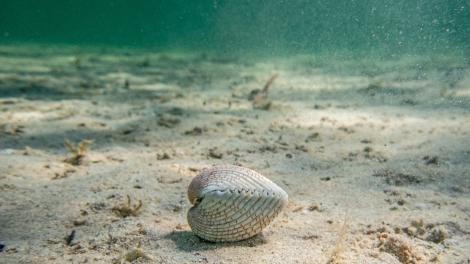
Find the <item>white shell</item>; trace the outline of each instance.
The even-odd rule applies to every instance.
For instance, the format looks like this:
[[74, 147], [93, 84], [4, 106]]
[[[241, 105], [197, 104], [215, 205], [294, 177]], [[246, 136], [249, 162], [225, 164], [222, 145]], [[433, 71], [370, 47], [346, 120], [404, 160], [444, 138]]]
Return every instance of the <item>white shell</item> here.
[[285, 206], [288, 200], [288, 194], [274, 183], [260, 174], [250, 169], [232, 165], [222, 165], [203, 170], [200, 174], [193, 179], [188, 189], [188, 197], [193, 206], [188, 213], [188, 222], [191, 228], [196, 235], [206, 240], [216, 242], [237, 241], [249, 238], [257, 234], [273, 220]]

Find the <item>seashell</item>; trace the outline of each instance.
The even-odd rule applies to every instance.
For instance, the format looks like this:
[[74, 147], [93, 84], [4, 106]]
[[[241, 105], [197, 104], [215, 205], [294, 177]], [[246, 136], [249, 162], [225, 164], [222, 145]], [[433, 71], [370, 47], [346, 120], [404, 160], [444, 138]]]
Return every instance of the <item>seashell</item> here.
[[219, 242], [237, 241], [249, 238], [261, 232], [280, 212], [286, 206], [288, 199], [287, 193], [274, 183], [260, 174], [250, 169], [232, 165], [221, 165], [206, 169], [193, 179], [188, 188], [188, 198], [193, 206], [187, 213], [188, 222], [193, 232], [198, 236], [208, 241]]

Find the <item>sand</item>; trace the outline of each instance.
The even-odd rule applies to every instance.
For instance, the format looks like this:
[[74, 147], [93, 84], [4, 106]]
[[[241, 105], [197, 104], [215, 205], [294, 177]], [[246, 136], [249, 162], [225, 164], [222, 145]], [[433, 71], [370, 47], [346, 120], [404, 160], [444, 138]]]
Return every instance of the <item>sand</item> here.
[[[0, 263], [387, 263], [470, 263], [470, 65], [465, 59], [449, 56], [403, 56], [379, 60], [367, 58], [348, 59], [325, 56], [297, 56], [264, 59], [213, 56], [209, 54], [37, 46], [0, 46], [0, 245]], [[289, 205], [263, 233], [246, 241], [216, 244], [203, 241], [192, 234], [186, 220], [186, 213], [190, 206], [185, 193], [190, 181], [202, 168], [222, 163], [237, 164], [254, 169], [272, 180], [289, 193]], [[280, 74], [268, 90], [269, 109], [256, 109], [248, 98], [253, 90], [262, 88], [273, 74]], [[75, 145], [84, 140], [93, 141], [79, 151]]]

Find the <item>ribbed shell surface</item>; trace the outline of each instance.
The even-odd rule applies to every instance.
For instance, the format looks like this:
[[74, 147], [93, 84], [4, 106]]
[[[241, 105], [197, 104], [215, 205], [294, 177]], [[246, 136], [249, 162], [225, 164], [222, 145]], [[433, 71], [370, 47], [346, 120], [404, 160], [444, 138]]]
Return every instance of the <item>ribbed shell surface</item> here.
[[206, 169], [193, 179], [188, 190], [188, 196], [193, 206], [188, 213], [188, 223], [195, 234], [203, 239], [216, 242], [237, 241], [249, 238], [257, 234], [275, 218], [287, 203], [288, 199], [287, 193], [274, 183], [260, 174], [250, 169], [232, 165], [223, 165]]

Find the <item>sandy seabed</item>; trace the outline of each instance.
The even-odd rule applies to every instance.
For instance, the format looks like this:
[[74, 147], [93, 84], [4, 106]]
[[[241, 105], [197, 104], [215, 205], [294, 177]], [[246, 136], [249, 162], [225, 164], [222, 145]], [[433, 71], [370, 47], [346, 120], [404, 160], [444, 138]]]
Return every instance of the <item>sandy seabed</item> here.
[[[330, 58], [326, 56], [301, 56], [273, 59], [248, 59], [197, 54], [142, 52], [130, 50], [82, 49], [70, 47], [18, 46], [0, 46], [0, 263], [399, 263], [470, 263], [470, 64], [462, 58], [445, 56], [408, 56], [379, 60]], [[254, 169], [272, 180], [288, 192], [290, 200], [288, 206], [262, 234], [242, 242], [218, 244], [206, 242], [193, 235], [186, 221], [186, 213], [190, 206], [185, 193], [190, 181], [203, 168], [222, 163], [238, 164]], [[264, 109], [257, 109], [249, 99], [254, 90], [261, 89], [273, 74], [280, 74], [269, 88]]]

